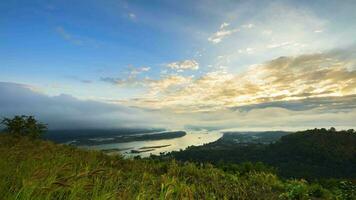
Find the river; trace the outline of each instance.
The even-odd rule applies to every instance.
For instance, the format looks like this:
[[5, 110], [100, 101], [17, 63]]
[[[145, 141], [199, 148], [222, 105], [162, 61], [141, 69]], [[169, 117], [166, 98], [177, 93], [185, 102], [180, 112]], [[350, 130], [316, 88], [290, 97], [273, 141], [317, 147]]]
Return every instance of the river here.
[[190, 146], [197, 146], [216, 141], [220, 138], [223, 134], [217, 131], [203, 131], [189, 131], [185, 136], [177, 138], [157, 140], [137, 141], [121, 143], [114, 143], [98, 145], [90, 146], [80, 146], [83, 148], [99, 150], [103, 150], [110, 154], [120, 153], [126, 157], [131, 157], [136, 156], [147, 157], [151, 155], [159, 155], [160, 153], [167, 152], [183, 150]]

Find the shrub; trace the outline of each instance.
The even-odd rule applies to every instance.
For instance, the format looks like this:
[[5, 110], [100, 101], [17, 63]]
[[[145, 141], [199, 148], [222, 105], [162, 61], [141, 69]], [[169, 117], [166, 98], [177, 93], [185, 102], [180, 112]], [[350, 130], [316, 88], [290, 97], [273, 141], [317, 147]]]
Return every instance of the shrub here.
[[12, 135], [19, 136], [27, 136], [33, 138], [39, 138], [47, 129], [47, 125], [39, 122], [32, 116], [27, 116], [24, 115], [20, 116], [16, 116], [11, 119], [12, 118], [4, 118], [1, 123], [2, 124], [6, 126], [5, 131], [10, 134]]

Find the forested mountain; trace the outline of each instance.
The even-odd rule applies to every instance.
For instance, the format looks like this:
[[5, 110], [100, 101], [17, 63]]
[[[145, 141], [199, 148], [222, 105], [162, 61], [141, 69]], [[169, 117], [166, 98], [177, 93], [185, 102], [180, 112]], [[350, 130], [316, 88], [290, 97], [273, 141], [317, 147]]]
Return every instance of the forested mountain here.
[[265, 144], [253, 142], [247, 143], [241, 143], [229, 138], [231, 134], [223, 137], [218, 141], [198, 147], [191, 147], [184, 151], [169, 153], [161, 157], [172, 157], [178, 160], [187, 161], [218, 163], [260, 162], [275, 167], [280, 175], [287, 177], [292, 177], [313, 179], [320, 178], [343, 178], [356, 179], [356, 134], [353, 130], [343, 131], [337, 131], [332, 128], [328, 130], [324, 129], [316, 129], [297, 132], [283, 136], [275, 142], [270, 144]]

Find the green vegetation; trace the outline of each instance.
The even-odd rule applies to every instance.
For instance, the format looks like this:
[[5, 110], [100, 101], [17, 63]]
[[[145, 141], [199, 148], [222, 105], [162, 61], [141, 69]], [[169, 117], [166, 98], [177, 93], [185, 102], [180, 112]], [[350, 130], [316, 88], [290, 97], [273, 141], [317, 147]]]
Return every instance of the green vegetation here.
[[33, 116], [27, 116], [24, 115], [20, 116], [16, 116], [12, 119], [8, 118], [4, 118], [0, 124], [4, 124], [6, 128], [5, 131], [15, 136], [27, 136], [33, 138], [37, 138], [41, 137], [43, 133], [47, 130], [47, 126], [45, 124], [38, 122], [37, 121]]
[[315, 199], [355, 199], [355, 186], [349, 181], [331, 180], [322, 185], [309, 182], [303, 179], [282, 179], [275, 174], [275, 169], [260, 163], [225, 164], [220, 162], [218, 166], [205, 163], [182, 162], [165, 158], [164, 160], [155, 158], [141, 159], [125, 159], [119, 155], [107, 155], [99, 151], [80, 150], [72, 146], [55, 144], [51, 142], [38, 139], [31, 134], [25, 126], [21, 129], [14, 130], [8, 126], [6, 134], [0, 134], [0, 191], [1, 199], [9, 200], [76, 199], [185, 199]]
[[282, 180], [273, 173], [246, 167], [237, 168], [233, 171], [225, 172], [208, 164], [196, 164], [189, 162], [181, 163], [173, 160], [165, 161], [159, 161], [151, 159], [142, 159], [136, 160], [124, 159], [120, 156], [109, 156], [97, 151], [86, 151], [70, 146], [55, 144], [47, 141], [35, 140], [25, 137], [14, 137], [3, 133], [0, 137], [0, 192], [2, 199], [117, 199], [311, 199], [344, 199], [354, 188], [349, 188], [349, 184], [343, 187], [336, 187], [331, 190], [325, 188], [317, 184], [310, 184], [304, 180]]
[[278, 175], [288, 178], [303, 178], [309, 180], [332, 178], [356, 180], [356, 133], [351, 129], [347, 131], [337, 131], [332, 128], [330, 130], [322, 129], [316, 129], [298, 132], [282, 136], [277, 142], [269, 144], [249, 143], [238, 143], [231, 139], [231, 133], [215, 142], [201, 146], [195, 147], [191, 147], [184, 151], [169, 153], [161, 157], [165, 158], [172, 158], [183, 161], [208, 162], [215, 164], [227, 163], [260, 162], [272, 166], [278, 171]]

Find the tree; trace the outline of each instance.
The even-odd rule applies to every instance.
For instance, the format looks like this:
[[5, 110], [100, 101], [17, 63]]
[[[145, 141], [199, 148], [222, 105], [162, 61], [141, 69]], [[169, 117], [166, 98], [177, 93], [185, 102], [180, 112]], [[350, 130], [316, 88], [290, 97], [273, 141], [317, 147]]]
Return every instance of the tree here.
[[352, 134], [354, 133], [354, 129], [349, 129], [348, 128], [347, 133]]
[[3, 118], [1, 124], [5, 125], [5, 129], [9, 134], [17, 136], [28, 136], [32, 138], [39, 138], [47, 129], [47, 125], [39, 122], [32, 116], [24, 116], [26, 115], [18, 116], [18, 115], [12, 118]]

